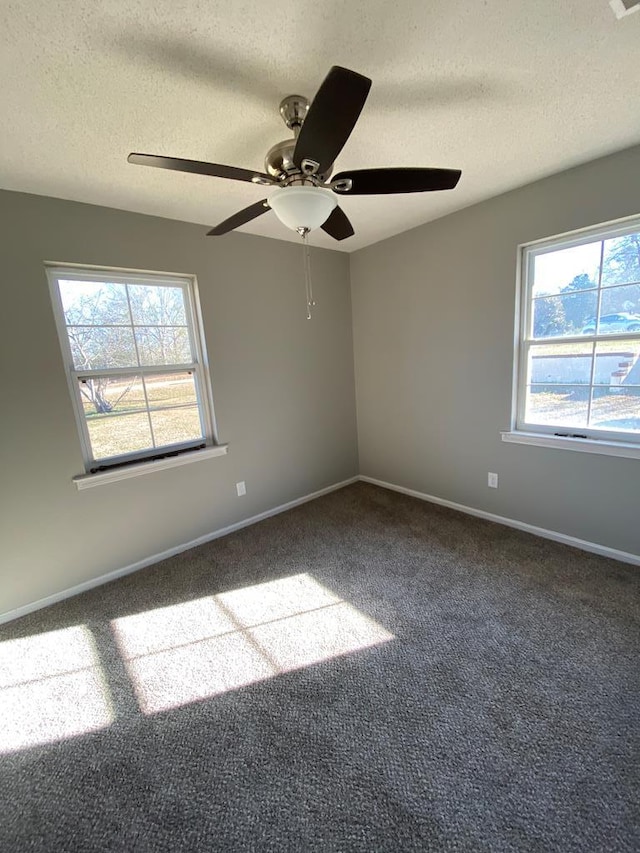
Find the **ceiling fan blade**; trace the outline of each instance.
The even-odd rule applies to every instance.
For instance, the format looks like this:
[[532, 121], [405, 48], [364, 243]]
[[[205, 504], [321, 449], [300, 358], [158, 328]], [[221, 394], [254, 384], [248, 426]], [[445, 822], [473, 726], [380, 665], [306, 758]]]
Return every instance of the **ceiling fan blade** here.
[[322, 174], [329, 170], [345, 144], [357, 121], [368, 95], [372, 82], [369, 78], [339, 66], [333, 66], [315, 96], [300, 130], [293, 156], [294, 164], [300, 169], [303, 160], [307, 159], [319, 163], [317, 173]]
[[207, 232], [207, 236], [219, 236], [227, 233], [267, 212], [270, 208], [267, 198], [256, 203], [238, 212]]
[[354, 235], [354, 230], [350, 221], [342, 209], [338, 205], [332, 212], [321, 228], [332, 237], [337, 240], [343, 240]]
[[[333, 177], [331, 182], [335, 192], [345, 195], [362, 195], [425, 192], [453, 189], [457, 184], [461, 175], [461, 170], [430, 168], [401, 168], [365, 169], [339, 173]], [[351, 181], [351, 188], [341, 188], [338, 182]]]
[[130, 153], [127, 159], [129, 163], [156, 167], [165, 169], [250, 182], [272, 185], [275, 181], [265, 173], [229, 166], [200, 161], [154, 155], [138, 153]]

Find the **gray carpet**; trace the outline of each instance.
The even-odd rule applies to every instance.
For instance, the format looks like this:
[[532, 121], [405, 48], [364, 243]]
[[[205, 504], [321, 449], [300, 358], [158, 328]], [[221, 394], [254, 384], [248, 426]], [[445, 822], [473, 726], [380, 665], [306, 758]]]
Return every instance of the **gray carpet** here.
[[[15, 719], [0, 721], [18, 740], [0, 754], [0, 851], [13, 851], [543, 851], [640, 851], [639, 570], [361, 483], [0, 628], [0, 662], [4, 660], [7, 696], [26, 697]], [[45, 696], [53, 711], [75, 675], [38, 672], [48, 654], [54, 660], [78, 657], [67, 669], [101, 670], [112, 714], [106, 722], [90, 691], [63, 719], [65, 725], [86, 713], [90, 731], [16, 747], [27, 718], [43, 711], [31, 697]], [[292, 576], [308, 600], [307, 615], [291, 617], [292, 600], [276, 600]], [[98, 663], [91, 669], [78, 645], [90, 636]], [[248, 669], [238, 673], [233, 645], [241, 636]], [[180, 627], [188, 633], [178, 649], [167, 650], [167, 641]], [[238, 599], [254, 584], [266, 584], [251, 603]]]

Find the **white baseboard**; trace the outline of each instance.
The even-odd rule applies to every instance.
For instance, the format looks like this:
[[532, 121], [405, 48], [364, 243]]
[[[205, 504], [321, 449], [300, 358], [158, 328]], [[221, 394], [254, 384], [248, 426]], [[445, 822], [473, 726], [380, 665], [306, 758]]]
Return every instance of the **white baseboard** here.
[[122, 577], [200, 545], [224, 536], [359, 481], [368, 483], [510, 527], [583, 550], [634, 565], [640, 566], [640, 556], [505, 517], [363, 475], [359, 475], [329, 486], [197, 538], [124, 567], [84, 582], [28, 604], [0, 614], [0, 625]]
[[0, 625], [112, 581], [188, 550], [236, 531], [345, 487], [360, 480], [357, 475], [351, 478], [324, 488], [207, 534], [154, 555], [127, 566], [81, 583], [33, 602], [0, 614]]
[[520, 521], [457, 503], [431, 495], [366, 476], [361, 475], [358, 480], [365, 482], [455, 510], [464, 513], [520, 530], [586, 551], [627, 563], [640, 566], [640, 555], [627, 552], [605, 546], [558, 532], [539, 527]]

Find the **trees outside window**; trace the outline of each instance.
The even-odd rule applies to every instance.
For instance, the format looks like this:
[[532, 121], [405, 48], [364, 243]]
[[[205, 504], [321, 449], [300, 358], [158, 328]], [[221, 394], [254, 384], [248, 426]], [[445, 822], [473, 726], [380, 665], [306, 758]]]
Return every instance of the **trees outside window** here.
[[119, 272], [50, 268], [48, 272], [63, 353], [76, 410], [88, 470], [140, 459], [163, 452], [175, 452], [213, 442], [210, 394], [199, 323], [195, 284], [191, 278]]
[[516, 426], [519, 430], [640, 443], [640, 220], [620, 226], [600, 227], [575, 237], [561, 237], [522, 248], [522, 282]]

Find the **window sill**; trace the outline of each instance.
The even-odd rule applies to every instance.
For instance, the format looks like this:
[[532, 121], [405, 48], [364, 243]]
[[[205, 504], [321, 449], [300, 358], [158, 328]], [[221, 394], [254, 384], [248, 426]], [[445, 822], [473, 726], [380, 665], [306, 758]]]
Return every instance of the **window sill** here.
[[544, 447], [628, 458], [640, 458], [640, 445], [631, 443], [615, 442], [597, 439], [583, 439], [550, 435], [546, 434], [515, 431], [504, 431], [500, 433], [503, 442], [533, 445]]
[[76, 476], [72, 479], [78, 490], [82, 490], [157, 471], [192, 463], [200, 460], [227, 454], [228, 448], [227, 444], [208, 447], [194, 452], [158, 460], [142, 462], [109, 471]]

